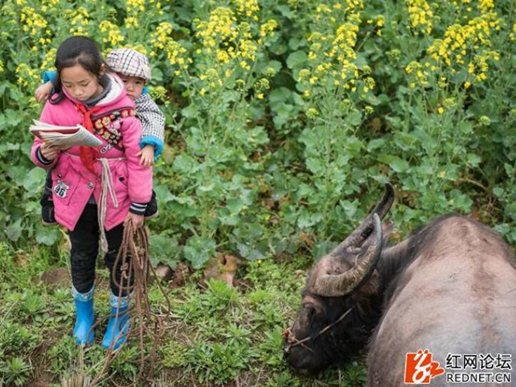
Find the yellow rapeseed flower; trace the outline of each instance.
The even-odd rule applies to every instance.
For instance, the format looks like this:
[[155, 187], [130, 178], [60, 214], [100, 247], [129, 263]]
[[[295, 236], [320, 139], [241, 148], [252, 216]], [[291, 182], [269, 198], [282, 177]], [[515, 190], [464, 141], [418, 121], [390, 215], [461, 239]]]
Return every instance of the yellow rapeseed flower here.
[[74, 36], [81, 36], [86, 35], [86, 30], [81, 26], [77, 26], [79, 27], [74, 27], [70, 28], [69, 33]]
[[267, 77], [271, 77], [271, 78], [275, 76], [276, 75], [276, 71], [275, 69], [271, 67], [267, 67], [265, 71], [265, 73]]
[[54, 63], [57, 49], [56, 48], [52, 48], [45, 52], [44, 57], [44, 58], [40, 67], [41, 70], [48, 70], [52, 68]]
[[212, 68], [211, 68], [207, 70], [205, 74], [206, 75], [206, 79], [212, 80], [217, 78], [218, 77], [218, 73], [216, 69]]
[[426, 0], [406, 0], [407, 9], [411, 23], [411, 27], [417, 31], [426, 32], [424, 33], [429, 34], [432, 32], [433, 22], [434, 15], [432, 9]]
[[448, 97], [450, 98], [446, 98], [443, 102], [443, 106], [446, 108], [452, 108], [457, 106], [457, 102], [456, 98], [452, 97]]
[[241, 40], [239, 44], [240, 56], [243, 58], [247, 58], [254, 62], [255, 59], [255, 54], [257, 53], [258, 49], [258, 48], [254, 41], [250, 40]]
[[41, 15], [37, 13], [35, 9], [31, 7], [24, 7], [21, 12], [20, 19], [23, 25], [23, 30], [31, 35], [38, 35], [38, 33], [43, 33], [43, 29], [44, 31], [48, 25], [48, 21]]
[[495, 5], [493, 0], [479, 0], [479, 6], [478, 6], [482, 13], [484, 13], [488, 12], [493, 9], [494, 9]]
[[246, 86], [246, 82], [242, 79], [237, 79], [235, 82], [235, 89], [240, 92], [246, 91], [245, 90]]
[[309, 76], [311, 71], [305, 68], [303, 69], [301, 69], [298, 74], [298, 77], [301, 81], [304, 78]]
[[435, 39], [427, 50], [433, 60], [437, 62], [442, 62], [447, 65], [451, 65], [451, 59], [449, 55], [449, 48], [444, 40], [440, 39]]
[[275, 31], [277, 30], [279, 25], [277, 21], [272, 19], [265, 22], [265, 23], [260, 26], [260, 36], [262, 37], [273, 36]]
[[145, 0], [126, 0], [126, 11], [129, 13], [139, 14], [145, 11]]
[[479, 82], [487, 79], [488, 60], [498, 60], [499, 54], [491, 51], [492, 44], [490, 40], [491, 35], [500, 28], [501, 21], [493, 10], [492, 1], [484, 1], [479, 4], [480, 16], [468, 19], [464, 25], [458, 24], [454, 24], [448, 27], [445, 31], [443, 39], [436, 39], [427, 50], [428, 53], [433, 60], [441, 65], [447, 66], [452, 74], [467, 65], [467, 72], [475, 77], [471, 78]]
[[252, 16], [256, 13], [260, 11], [258, 0], [233, 0], [236, 6], [237, 12], [248, 17]]
[[366, 89], [371, 90], [375, 88], [375, 82], [373, 78], [372, 77], [368, 77], [363, 80], [364, 84], [364, 89]]
[[411, 78], [411, 79], [415, 79], [417, 84], [424, 87], [429, 85], [429, 72], [423, 69], [423, 67], [420, 62], [412, 61], [406, 66], [405, 71]]
[[251, 68], [249, 64], [246, 62], [248, 61], [242, 60], [239, 64], [241, 68], [243, 68], [245, 70], [250, 70]]
[[238, 34], [236, 26], [236, 18], [232, 10], [224, 7], [218, 7], [210, 13], [210, 19], [207, 21], [194, 20], [194, 25], [196, 26], [197, 30], [195, 35], [201, 39], [202, 44], [206, 47], [215, 47], [219, 43], [227, 41], [228, 42], [232, 42], [237, 38]]
[[[303, 86], [304, 90], [303, 97], [307, 98], [313, 95], [328, 94], [328, 88], [340, 89], [339, 94], [346, 90], [346, 94], [355, 92], [359, 89], [362, 93], [366, 93], [374, 88], [374, 79], [366, 75], [372, 70], [366, 66], [357, 67], [357, 54], [356, 50], [359, 32], [359, 26], [363, 23], [361, 17], [361, 11], [364, 7], [364, 0], [344, 0], [327, 4], [319, 1], [315, 7], [315, 19], [321, 28], [312, 32], [307, 39], [309, 46], [306, 67], [298, 72], [298, 80]], [[384, 18], [372, 19], [379, 24], [383, 26]]]
[[101, 39], [105, 43], [109, 43], [113, 47], [119, 46], [124, 40], [124, 38], [118, 26], [106, 20], [100, 22], [99, 28], [102, 33], [107, 34]]
[[171, 64], [179, 66], [182, 69], [187, 69], [191, 59], [186, 57], [187, 49], [171, 37], [173, 29], [171, 24], [167, 22], [161, 22], [151, 34], [150, 43], [158, 52], [163, 52]]
[[227, 51], [225, 50], [217, 49], [216, 51], [216, 55], [217, 61], [223, 64], [227, 63], [230, 59], [230, 57]]
[[146, 47], [141, 44], [137, 44], [135, 45], [127, 45], [127, 47], [139, 52], [145, 55], [147, 55], [147, 51]]
[[156, 28], [154, 32], [151, 35], [151, 45], [155, 47], [156, 49], [161, 50], [165, 49], [166, 44], [167, 44], [173, 29], [171, 24], [167, 22], [161, 22]]
[[17, 75], [17, 83], [24, 88], [29, 87], [34, 87], [40, 79], [40, 74], [39, 70], [32, 69], [25, 63], [21, 63], [16, 67], [15, 72]]
[[125, 27], [128, 29], [134, 28], [138, 28], [139, 26], [139, 19], [133, 16], [129, 16], [125, 18]]
[[344, 9], [346, 12], [355, 10], [359, 10], [364, 8], [364, 1], [362, 0], [346, 0], [342, 1], [346, 4], [346, 7]]
[[483, 126], [488, 126], [492, 123], [491, 119], [487, 116], [484, 115], [479, 118], [479, 123]]
[[307, 118], [312, 119], [316, 119], [319, 114], [318, 110], [315, 108], [309, 108], [306, 112], [306, 114]]
[[258, 80], [257, 80], [254, 85], [253, 87], [255, 91], [260, 92], [270, 89], [270, 84], [268, 79], [266, 78], [262, 78]]
[[513, 41], [515, 41], [516, 39], [516, 22], [514, 22], [512, 26], [512, 31], [510, 35], [510, 39]]
[[316, 14], [323, 14], [325, 13], [330, 14], [332, 13], [332, 9], [328, 6], [324, 4], [318, 4], [316, 8]]

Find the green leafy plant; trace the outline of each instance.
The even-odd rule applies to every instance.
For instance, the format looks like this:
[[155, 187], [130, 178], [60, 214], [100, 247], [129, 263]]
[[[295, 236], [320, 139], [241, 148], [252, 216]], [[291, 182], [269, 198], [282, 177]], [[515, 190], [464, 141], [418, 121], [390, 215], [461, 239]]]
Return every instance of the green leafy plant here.
[[32, 370], [31, 366], [24, 359], [20, 357], [13, 357], [0, 364], [0, 375], [2, 376], [2, 380], [8, 385], [20, 386], [24, 385], [28, 378]]

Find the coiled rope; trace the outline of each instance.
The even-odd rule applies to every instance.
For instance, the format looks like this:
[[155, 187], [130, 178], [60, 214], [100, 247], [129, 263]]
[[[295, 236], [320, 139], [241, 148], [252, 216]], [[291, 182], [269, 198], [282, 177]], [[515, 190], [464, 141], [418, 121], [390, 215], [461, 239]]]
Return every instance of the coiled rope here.
[[[140, 352], [139, 370], [134, 380], [127, 387], [135, 386], [143, 378], [149, 378], [153, 375], [156, 354], [159, 343], [165, 331], [164, 324], [164, 317], [169, 316], [171, 310], [170, 301], [157, 276], [150, 262], [149, 255], [149, 235], [146, 227], [135, 228], [130, 219], [125, 222], [122, 243], [113, 267], [112, 277], [119, 290], [118, 298], [125, 294], [130, 294], [130, 304], [127, 310], [129, 318], [129, 329], [127, 333], [127, 341], [131, 338], [137, 338]], [[152, 272], [158, 286], [166, 301], [166, 305], [159, 314], [152, 311], [150, 302], [148, 281], [150, 272]], [[112, 378], [115, 374], [110, 374], [109, 370], [112, 363], [127, 343], [124, 343], [118, 350], [108, 349], [103, 367], [99, 373], [92, 381], [90, 386], [94, 386], [101, 381]], [[115, 274], [117, 266], [121, 268], [121, 280], [119, 283]], [[152, 348], [146, 356], [146, 344], [152, 341]], [[114, 380], [110, 381], [117, 387], [121, 387]], [[92, 329], [100, 323], [98, 321]], [[119, 337], [116, 337], [114, 341], [118, 341]], [[118, 309], [116, 313], [117, 318], [119, 313]]]

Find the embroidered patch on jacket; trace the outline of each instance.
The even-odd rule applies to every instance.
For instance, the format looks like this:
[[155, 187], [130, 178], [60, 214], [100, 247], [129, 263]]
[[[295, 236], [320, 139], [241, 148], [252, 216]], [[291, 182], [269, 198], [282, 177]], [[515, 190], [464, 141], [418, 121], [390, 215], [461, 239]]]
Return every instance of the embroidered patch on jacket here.
[[122, 140], [122, 136], [120, 130], [120, 119], [122, 118], [131, 117], [136, 115], [135, 109], [123, 109], [119, 110], [112, 111], [105, 115], [93, 119], [93, 124], [95, 133], [101, 137], [110, 144], [119, 148], [123, 148]]

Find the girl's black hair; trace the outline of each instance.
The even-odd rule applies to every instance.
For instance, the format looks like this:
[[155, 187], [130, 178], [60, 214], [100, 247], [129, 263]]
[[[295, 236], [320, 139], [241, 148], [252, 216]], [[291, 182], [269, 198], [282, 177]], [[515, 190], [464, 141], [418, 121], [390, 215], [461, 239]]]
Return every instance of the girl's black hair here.
[[59, 47], [56, 54], [55, 65], [57, 72], [54, 84], [54, 90], [57, 95], [49, 100], [50, 103], [57, 104], [64, 98], [64, 94], [60, 77], [61, 71], [66, 68], [72, 67], [79, 63], [85, 70], [99, 78], [102, 73], [102, 66], [104, 65], [106, 69], [109, 69], [102, 56], [97, 46], [93, 40], [84, 36], [72, 36], [63, 41]]

